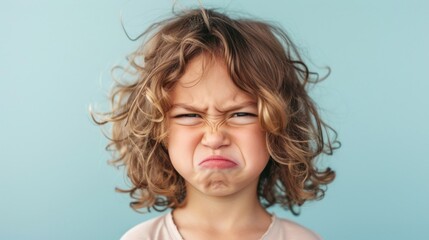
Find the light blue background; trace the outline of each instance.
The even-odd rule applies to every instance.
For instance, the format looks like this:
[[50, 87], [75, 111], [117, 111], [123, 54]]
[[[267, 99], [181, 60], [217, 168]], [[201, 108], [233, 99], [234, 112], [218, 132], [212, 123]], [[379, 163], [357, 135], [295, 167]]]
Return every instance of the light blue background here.
[[[120, 24], [120, 11], [130, 33], [135, 35], [142, 31], [150, 20], [169, 10], [169, 1], [165, 0], [155, 5], [149, 1], [27, 0], [2, 0], [0, 10], [0, 135], [0, 239], [116, 239], [133, 225], [156, 215], [138, 215], [128, 207], [129, 197], [114, 192], [114, 186], [126, 186], [121, 172], [106, 164], [107, 154], [103, 149], [106, 141], [88, 116], [88, 106], [96, 102], [101, 110], [106, 103], [105, 94], [111, 83], [109, 68], [121, 61], [136, 45], [125, 37]], [[330, 186], [324, 201], [306, 204], [299, 218], [272, 208], [279, 216], [288, 217], [311, 228], [329, 240], [391, 239], [429, 239], [429, 159], [428, 155], [429, 143], [429, 76], [429, 2], [421, 0], [347, 1], [335, 0], [243, 1], [232, 1], [228, 8], [251, 13], [265, 19], [280, 22], [309, 57], [319, 66], [329, 65], [333, 71], [328, 79], [316, 87], [312, 94], [324, 110], [323, 114], [338, 131], [343, 147], [325, 162], [337, 171], [339, 178]]]

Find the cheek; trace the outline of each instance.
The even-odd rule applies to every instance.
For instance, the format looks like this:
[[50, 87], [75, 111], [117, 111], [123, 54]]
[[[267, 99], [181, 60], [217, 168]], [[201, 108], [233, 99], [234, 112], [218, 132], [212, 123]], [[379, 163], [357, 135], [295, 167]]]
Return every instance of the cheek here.
[[265, 167], [266, 163], [268, 162], [269, 156], [268, 150], [266, 145], [265, 136], [265, 132], [258, 127], [250, 129], [237, 135], [238, 139], [239, 146], [246, 160], [246, 164], [250, 164], [254, 165], [258, 167]]
[[199, 143], [199, 135], [198, 131], [193, 131], [188, 128], [186, 129], [183, 127], [178, 126], [174, 126], [169, 129], [167, 140], [167, 143], [169, 155], [172, 162], [175, 167], [179, 164], [187, 164], [192, 163], [193, 156], [196, 148]]

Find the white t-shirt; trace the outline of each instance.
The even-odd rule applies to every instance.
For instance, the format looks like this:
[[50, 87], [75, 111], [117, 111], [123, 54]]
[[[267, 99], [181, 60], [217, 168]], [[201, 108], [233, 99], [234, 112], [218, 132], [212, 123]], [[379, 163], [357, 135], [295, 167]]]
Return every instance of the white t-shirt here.
[[[172, 214], [168, 212], [168, 214], [152, 219], [137, 225], [128, 231], [122, 236], [121, 240], [183, 240], [175, 224], [174, 225]], [[268, 229], [261, 238], [261, 240], [281, 239], [292, 240], [321, 240], [321, 237], [310, 230], [298, 224], [286, 219], [277, 218], [275, 215], [272, 215], [272, 221]]]

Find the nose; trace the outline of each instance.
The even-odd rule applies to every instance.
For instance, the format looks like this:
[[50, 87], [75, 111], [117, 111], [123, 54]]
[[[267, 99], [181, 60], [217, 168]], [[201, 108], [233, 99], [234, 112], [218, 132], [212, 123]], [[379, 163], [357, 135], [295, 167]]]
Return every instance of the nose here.
[[202, 144], [207, 147], [215, 150], [225, 146], [228, 146], [230, 144], [230, 140], [228, 136], [227, 137], [227, 133], [219, 129], [215, 129], [211, 128], [208, 127], [204, 134], [204, 135], [201, 141]]

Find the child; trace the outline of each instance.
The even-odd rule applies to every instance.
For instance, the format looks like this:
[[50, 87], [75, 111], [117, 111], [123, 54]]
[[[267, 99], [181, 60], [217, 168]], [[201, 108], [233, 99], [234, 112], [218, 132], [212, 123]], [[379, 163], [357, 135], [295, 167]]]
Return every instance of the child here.
[[266, 208], [278, 204], [298, 215], [297, 208], [308, 200], [321, 199], [324, 195], [324, 186], [333, 181], [335, 174], [331, 169], [320, 170], [315, 166], [314, 159], [322, 153], [332, 154], [334, 147], [327, 133], [332, 129], [321, 120], [315, 106], [305, 89], [314, 74], [308, 70], [287, 35], [279, 28], [257, 20], [245, 19], [233, 19], [215, 10], [197, 9], [176, 14], [173, 18], [155, 24], [145, 33], [148, 38], [142, 47], [130, 55], [130, 64], [137, 77], [136, 82], [116, 85], [112, 95], [113, 109], [100, 124], [112, 123], [112, 137], [109, 146], [118, 154], [114, 162], [125, 167], [132, 184], [131, 189], [122, 191], [130, 194], [135, 200], [130, 206], [135, 209], [145, 208], [160, 211], [172, 209], [169, 213], [138, 225], [123, 235], [122, 240], [157, 239], [321, 239], [315, 233], [289, 220], [279, 218], [267, 212]]

